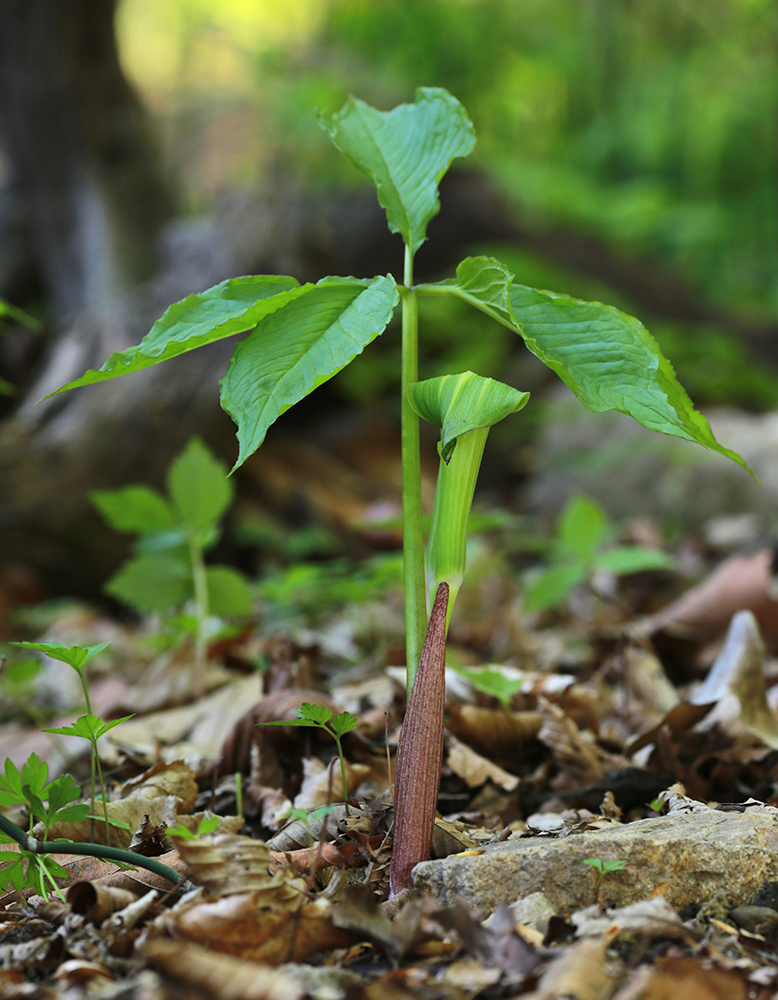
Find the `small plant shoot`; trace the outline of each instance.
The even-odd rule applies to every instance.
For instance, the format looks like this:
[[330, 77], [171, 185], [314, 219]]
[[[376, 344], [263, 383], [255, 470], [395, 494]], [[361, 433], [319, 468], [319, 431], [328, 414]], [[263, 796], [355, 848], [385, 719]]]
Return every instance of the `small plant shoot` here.
[[541, 610], [558, 605], [580, 584], [590, 579], [593, 572], [604, 571], [618, 576], [651, 570], [672, 569], [675, 563], [671, 557], [657, 549], [637, 545], [609, 547], [608, 542], [611, 531], [605, 512], [595, 501], [588, 497], [575, 495], [567, 504], [560, 516], [551, 549], [549, 566], [533, 579], [525, 593], [524, 606], [527, 611]]
[[[526, 405], [528, 393], [466, 372], [418, 385], [419, 297], [453, 295], [491, 318], [494, 335], [504, 328], [558, 375], [585, 406], [596, 412], [619, 410], [647, 427], [700, 444], [746, 466], [740, 457], [717, 443], [705, 418], [697, 412], [653, 338], [638, 320], [609, 306], [521, 285], [499, 260], [472, 256], [460, 263], [453, 278], [421, 285], [414, 281], [414, 257], [427, 237], [427, 225], [440, 209], [438, 184], [454, 160], [469, 155], [475, 144], [475, 131], [462, 104], [442, 88], [419, 88], [414, 101], [383, 113], [352, 97], [335, 115], [319, 114], [319, 121], [335, 146], [373, 185], [391, 231], [400, 235], [405, 247], [402, 284], [392, 274], [373, 277], [328, 277], [302, 285], [293, 277], [269, 275], [230, 279], [170, 306], [140, 344], [110, 356], [102, 366], [63, 386], [59, 392], [127, 375], [234, 334], [246, 334], [236, 347], [221, 383], [221, 406], [237, 422], [238, 467], [260, 446], [276, 418], [340, 371], [383, 333], [399, 304], [401, 311], [401, 442], [407, 686], [410, 696], [424, 643], [429, 596], [444, 584], [449, 613], [464, 570], [463, 538], [486, 434], [491, 424]], [[441, 426], [441, 464], [425, 578], [422, 525], [419, 414]], [[402, 828], [411, 832], [435, 818], [426, 802], [418, 818], [403, 819]], [[405, 852], [397, 869], [406, 881], [415, 860]], [[327, 726], [331, 720], [315, 715], [301, 718], [294, 724]], [[436, 747], [418, 756], [422, 763], [439, 759]], [[440, 726], [430, 738], [443, 744], [442, 716]], [[443, 669], [443, 657], [436, 654], [434, 670]], [[393, 850], [406, 851], [397, 833]]]
[[360, 720], [346, 711], [336, 714], [326, 706], [303, 702], [298, 711], [300, 717], [287, 721], [282, 720], [259, 724], [266, 726], [291, 726], [314, 727], [322, 729], [335, 740], [340, 763], [344, 802], [346, 814], [349, 815], [348, 798], [348, 791], [345, 767], [345, 761], [342, 748], [342, 737], [358, 726]]

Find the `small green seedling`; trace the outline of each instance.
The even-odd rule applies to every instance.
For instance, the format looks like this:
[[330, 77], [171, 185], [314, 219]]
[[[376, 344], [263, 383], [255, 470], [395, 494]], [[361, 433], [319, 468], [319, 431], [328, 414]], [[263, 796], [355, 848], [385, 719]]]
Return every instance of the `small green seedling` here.
[[[115, 826], [120, 828], [129, 829], [126, 823], [109, 818], [107, 811], [107, 798], [97, 744], [100, 737], [117, 726], [133, 717], [131, 715], [107, 722], [91, 713], [80, 717], [71, 725], [55, 728], [42, 729], [42, 732], [58, 735], [73, 736], [85, 739], [90, 745], [91, 770], [90, 793], [90, 818], [92, 825], [92, 839], [94, 839], [94, 820], [100, 818], [104, 820], [107, 840], [110, 847], [110, 827]], [[99, 781], [104, 816], [98, 818], [95, 813], [96, 785]]]
[[606, 571], [619, 576], [649, 570], [672, 569], [675, 563], [670, 556], [656, 549], [637, 545], [607, 547], [612, 530], [602, 507], [590, 498], [578, 494], [570, 499], [559, 518], [555, 538], [552, 544], [550, 565], [534, 579], [525, 592], [524, 606], [527, 611], [543, 610], [556, 606], [566, 598], [576, 586], [588, 580], [595, 571]]
[[598, 904], [600, 890], [604, 880], [608, 875], [625, 868], [626, 864], [626, 860], [613, 860], [604, 862], [599, 858], [584, 859], [583, 864], [592, 866], [597, 873], [597, 879], [594, 902]]
[[500, 671], [486, 667], [478, 670], [458, 669], [459, 673], [477, 690], [484, 694], [498, 699], [505, 710], [509, 710], [514, 696], [521, 691], [525, 684], [525, 680], [520, 677], [508, 677]]
[[184, 840], [197, 840], [214, 832], [219, 824], [219, 816], [202, 817], [195, 832], [181, 824], [168, 828], [165, 835], [169, 838], [175, 837]]
[[168, 611], [192, 600], [194, 606], [195, 660], [201, 669], [205, 664], [209, 616], [225, 617], [250, 614], [251, 601], [247, 582], [239, 572], [227, 566], [205, 566], [204, 553], [218, 541], [221, 533], [220, 523], [233, 498], [234, 490], [225, 466], [213, 456], [199, 439], [193, 438], [171, 466], [167, 475], [168, 497], [145, 485], [130, 485], [120, 489], [96, 491], [91, 494], [92, 501], [114, 530], [139, 534], [135, 555], [105, 584], [107, 592], [142, 613]]
[[107, 723], [93, 715], [85, 672], [86, 663], [110, 645], [110, 641], [87, 647], [67, 647], [57, 642], [15, 642], [11, 645], [42, 652], [52, 658], [68, 664], [76, 671], [81, 682], [88, 714], [80, 718], [73, 725], [54, 729], [45, 729], [41, 731], [54, 734], [78, 736], [85, 739], [90, 743], [92, 840], [94, 836], [94, 821], [97, 778], [99, 781], [107, 836], [110, 844], [110, 827], [107, 812], [107, 802], [100, 761], [97, 749], [97, 740], [106, 732], [133, 716], [129, 716]]
[[649, 808], [658, 814], [662, 814], [665, 804], [665, 799], [663, 794], [661, 794], [649, 803]]
[[269, 726], [297, 726], [321, 728], [335, 740], [340, 762], [344, 802], [346, 813], [349, 816], [348, 797], [348, 790], [346, 777], [345, 764], [341, 741], [343, 736], [357, 727], [359, 723], [357, 718], [346, 711], [336, 714], [326, 706], [305, 702], [298, 709], [299, 717], [288, 721], [277, 721], [259, 724]]
[[[296, 807], [292, 807], [289, 811], [286, 820], [287, 823], [295, 821], [302, 823], [305, 827], [309, 838], [309, 846], [312, 846], [314, 842], [314, 837], [312, 829], [312, 824], [331, 813], [334, 808], [333, 804], [329, 803], [310, 811]], [[326, 828], [322, 826], [322, 835]]]
[[[79, 803], [80, 790], [72, 777], [66, 774], [47, 784], [48, 765], [33, 753], [19, 771], [10, 759], [5, 760], [4, 774], [0, 774], [0, 806], [25, 804], [30, 814], [30, 832], [36, 819], [43, 824], [46, 835], [53, 824], [61, 822], [82, 822], [88, 817], [89, 809], [86, 803]], [[54, 878], [67, 876], [66, 870], [53, 860], [23, 850], [19, 852], [0, 851], [0, 890], [5, 891], [9, 885], [18, 892], [28, 887], [48, 899], [47, 881], [59, 894]], [[13, 843], [14, 839], [0, 829], [0, 843]]]

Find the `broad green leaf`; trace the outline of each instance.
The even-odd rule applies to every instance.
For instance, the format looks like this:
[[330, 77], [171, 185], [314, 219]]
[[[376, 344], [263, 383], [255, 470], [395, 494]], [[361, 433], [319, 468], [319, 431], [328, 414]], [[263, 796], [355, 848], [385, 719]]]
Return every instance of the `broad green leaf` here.
[[209, 609], [212, 614], [221, 617], [240, 616], [250, 614], [252, 606], [250, 589], [246, 580], [238, 571], [226, 566], [213, 566], [206, 569]]
[[412, 256], [425, 240], [428, 222], [439, 212], [438, 184], [454, 158], [468, 156], [476, 143], [472, 125], [463, 106], [443, 88], [418, 88], [414, 104], [403, 104], [388, 112], [380, 112], [352, 96], [339, 112], [330, 117], [319, 113], [319, 121], [334, 144], [375, 186], [380, 204], [386, 209], [390, 231], [400, 233]]
[[227, 280], [201, 293], [190, 295], [169, 307], [139, 344], [110, 356], [100, 369], [87, 371], [82, 377], [67, 383], [51, 395], [81, 386], [92, 384], [135, 372], [199, 347], [252, 329], [265, 316], [281, 308], [310, 286], [302, 286], [292, 277], [270, 275], [242, 277]]
[[582, 563], [576, 563], [554, 565], [540, 574], [527, 589], [524, 596], [524, 609], [530, 611], [547, 609], [557, 604], [569, 594], [585, 577], [585, 569]]
[[31, 788], [34, 793], [45, 797], [44, 791], [48, 775], [48, 765], [45, 761], [41, 761], [37, 754], [32, 753], [23, 764], [21, 770], [21, 778], [22, 786]]
[[457, 437], [472, 430], [489, 428], [506, 416], [521, 409], [529, 399], [529, 394], [492, 379], [466, 372], [454, 375], [447, 375], [420, 382], [410, 384], [407, 389], [410, 405], [418, 415], [441, 428], [440, 455], [447, 463], [450, 459]]
[[672, 557], [658, 549], [638, 545], [613, 548], [597, 556], [594, 563], [596, 568], [618, 575], [624, 575], [658, 569], [671, 570], [675, 567], [675, 562]]
[[227, 478], [227, 468], [214, 457], [199, 438], [193, 438], [168, 469], [167, 482], [169, 494], [183, 521], [194, 534], [214, 522], [218, 522], [232, 501], [234, 490], [232, 484]]
[[497, 669], [483, 668], [478, 670], [462, 669], [457, 670], [476, 690], [496, 698], [508, 708], [514, 695], [523, 689], [525, 683], [524, 678], [508, 677]]
[[705, 417], [697, 412], [653, 337], [638, 320], [610, 306], [516, 284], [510, 272], [495, 259], [470, 257], [459, 265], [456, 278], [434, 284], [418, 286], [418, 290], [432, 294], [453, 294], [467, 301], [520, 334], [529, 350], [555, 372], [587, 408], [597, 412], [616, 410], [631, 416], [647, 428], [698, 443], [735, 461], [749, 472], [747, 464], [734, 452], [718, 444]]
[[130, 559], [105, 585], [105, 591], [142, 613], [161, 611], [183, 604], [192, 594], [191, 569], [186, 561], [175, 558], [172, 554], [150, 553]]
[[114, 530], [122, 532], [135, 532], [145, 535], [174, 529], [175, 520], [167, 502], [155, 489], [142, 485], [131, 485], [119, 489], [94, 491], [90, 493], [90, 500]]
[[386, 328], [399, 297], [394, 280], [388, 276], [367, 280], [340, 278], [324, 279], [291, 302], [282, 310], [268, 317], [236, 348], [221, 386], [221, 404], [238, 425], [239, 454], [236, 468], [261, 445], [270, 426], [285, 411], [343, 368]]
[[605, 540], [610, 530], [606, 514], [600, 505], [590, 498], [582, 495], [574, 495], [566, 505], [560, 516], [557, 527], [557, 537], [555, 547], [559, 553], [571, 554], [587, 566], [593, 559], [597, 550]]
[[355, 729], [359, 724], [359, 719], [350, 713], [345, 711], [332, 716], [330, 724], [337, 738], [341, 737], [347, 733]]

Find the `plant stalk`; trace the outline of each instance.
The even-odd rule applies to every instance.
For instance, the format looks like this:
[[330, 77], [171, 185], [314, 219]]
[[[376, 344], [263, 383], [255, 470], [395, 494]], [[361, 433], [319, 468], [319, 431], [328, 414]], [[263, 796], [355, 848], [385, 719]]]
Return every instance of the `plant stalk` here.
[[445, 669], [446, 623], [449, 594], [449, 585], [443, 581], [438, 588], [431, 613], [416, 682], [413, 688], [403, 724], [397, 751], [394, 799], [393, 851], [390, 870], [390, 887], [393, 895], [412, 886], [412, 868], [430, 857], [442, 764], [444, 735]]
[[198, 684], [203, 684], [206, 664], [207, 646], [206, 626], [209, 613], [209, 598], [206, 571], [202, 548], [194, 537], [189, 537], [189, 547], [193, 578], [196, 626], [194, 655]]
[[413, 287], [413, 256], [406, 244], [404, 267], [404, 286], [401, 290], [402, 318], [401, 438], [403, 530], [403, 567], [405, 607], [407, 672], [407, 692], [410, 697], [422, 648], [426, 608], [423, 535], [422, 526], [420, 442], [419, 437], [419, 418], [410, 405], [407, 395], [407, 386], [418, 380], [418, 305], [416, 293]]

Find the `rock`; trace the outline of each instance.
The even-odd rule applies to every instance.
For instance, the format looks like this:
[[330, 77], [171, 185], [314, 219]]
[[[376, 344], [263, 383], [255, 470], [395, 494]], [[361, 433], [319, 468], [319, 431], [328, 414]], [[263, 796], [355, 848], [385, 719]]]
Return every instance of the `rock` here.
[[618, 907], [661, 894], [674, 909], [704, 901], [723, 889], [734, 907], [750, 904], [764, 883], [778, 878], [778, 824], [772, 815], [761, 813], [734, 813], [713, 810], [653, 818], [572, 835], [562, 839], [528, 838], [488, 846], [483, 855], [463, 857], [453, 856], [416, 865], [413, 872], [415, 888], [436, 894], [446, 906], [459, 896], [468, 905], [488, 912], [539, 891], [559, 913], [568, 914], [594, 903], [598, 874], [583, 861], [589, 858], [626, 861], [623, 869], [605, 875], [600, 888], [599, 901], [603, 907]]
[[651, 514], [695, 529], [712, 517], [747, 514], [757, 518], [763, 531], [777, 526], [778, 514], [778, 413], [752, 414], [720, 409], [706, 413], [718, 442], [740, 454], [759, 479], [759, 483], [737, 464], [694, 443], [647, 430], [629, 417], [618, 412], [591, 413], [564, 387], [548, 400], [543, 432], [535, 450], [534, 473], [521, 500], [531, 510], [555, 517], [573, 494], [581, 492], [597, 500], [614, 519]]

